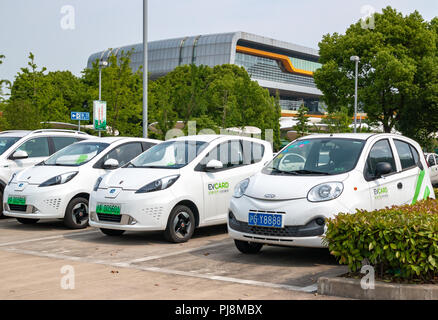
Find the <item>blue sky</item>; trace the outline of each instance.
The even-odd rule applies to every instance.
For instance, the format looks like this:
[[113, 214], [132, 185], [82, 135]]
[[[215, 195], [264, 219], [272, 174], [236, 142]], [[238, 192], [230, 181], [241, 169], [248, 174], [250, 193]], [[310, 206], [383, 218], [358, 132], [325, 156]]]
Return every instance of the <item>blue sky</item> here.
[[[85, 67], [90, 54], [108, 48], [142, 42], [142, 0], [0, 0], [0, 54], [6, 55], [6, 60], [0, 67], [0, 78], [12, 80], [21, 67], [26, 66], [29, 50], [35, 54], [37, 65], [46, 67], [50, 70], [69, 70], [78, 76]], [[349, 25], [358, 21], [362, 17], [361, 8], [366, 5], [373, 6], [378, 12], [383, 7], [390, 5], [407, 14], [417, 9], [427, 21], [438, 15], [438, 2], [434, 0], [394, 0], [390, 1], [378, 0], [298, 0], [149, 0], [149, 40], [156, 40], [184, 36], [235, 31], [244, 31], [316, 48], [323, 35], [329, 33], [338, 32], [343, 33]], [[75, 11], [75, 30], [62, 30], [60, 21], [65, 15], [61, 13], [61, 8], [66, 5], [71, 5]]]

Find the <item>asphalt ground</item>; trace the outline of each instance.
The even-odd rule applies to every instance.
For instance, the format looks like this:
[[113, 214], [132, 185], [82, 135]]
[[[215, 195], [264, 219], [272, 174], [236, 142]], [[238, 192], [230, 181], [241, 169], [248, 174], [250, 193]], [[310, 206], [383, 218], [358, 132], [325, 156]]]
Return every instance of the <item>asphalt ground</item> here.
[[[40, 222], [34, 225], [22, 225], [14, 219], [0, 219], [0, 299], [104, 299], [205, 300], [285, 300], [334, 299], [316, 295], [318, 277], [343, 274], [347, 271], [345, 267], [339, 265], [326, 249], [292, 248], [265, 246], [259, 255], [244, 255], [237, 250], [226, 232], [226, 225], [198, 229], [190, 241], [183, 244], [172, 244], [165, 241], [161, 233], [127, 233], [119, 237], [109, 237], [92, 228], [76, 231], [65, 228], [62, 221], [54, 220]], [[70, 286], [65, 288], [66, 276]]]

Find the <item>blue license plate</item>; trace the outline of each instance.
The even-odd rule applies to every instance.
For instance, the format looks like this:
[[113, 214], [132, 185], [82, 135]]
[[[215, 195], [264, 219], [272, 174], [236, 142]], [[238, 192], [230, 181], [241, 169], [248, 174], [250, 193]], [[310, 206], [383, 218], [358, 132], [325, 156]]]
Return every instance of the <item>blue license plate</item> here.
[[250, 212], [249, 215], [248, 224], [251, 226], [268, 227], [279, 228], [283, 228], [283, 216], [278, 214], [272, 214], [256, 213]]

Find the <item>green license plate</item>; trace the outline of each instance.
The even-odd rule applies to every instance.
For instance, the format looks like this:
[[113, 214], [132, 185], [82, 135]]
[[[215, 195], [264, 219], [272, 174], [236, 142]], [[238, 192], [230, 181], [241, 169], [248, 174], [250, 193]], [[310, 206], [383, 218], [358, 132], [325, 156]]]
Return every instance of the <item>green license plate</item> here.
[[114, 205], [98, 204], [96, 208], [96, 213], [99, 214], [120, 215], [121, 215], [121, 206], [119, 205]]
[[8, 204], [17, 205], [26, 205], [26, 199], [25, 197], [21, 197], [12, 196], [8, 197]]

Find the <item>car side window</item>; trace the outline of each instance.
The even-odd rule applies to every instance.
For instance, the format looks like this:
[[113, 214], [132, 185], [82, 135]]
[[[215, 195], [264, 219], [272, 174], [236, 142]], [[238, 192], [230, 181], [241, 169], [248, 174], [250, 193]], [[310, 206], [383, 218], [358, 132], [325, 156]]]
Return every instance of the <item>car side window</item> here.
[[34, 138], [27, 141], [20, 146], [16, 151], [18, 151], [18, 150], [27, 152], [29, 158], [44, 157], [48, 157], [50, 154], [49, 149], [48, 138], [46, 137], [41, 137], [39, 138]]
[[429, 167], [430, 165], [431, 167], [436, 165], [436, 160], [434, 156], [433, 155], [429, 155], [428, 160]]
[[[438, 163], [438, 155], [433, 155], [431, 156], [435, 158], [435, 163]], [[435, 165], [435, 164], [434, 163], [434, 165]]]
[[388, 140], [386, 138], [385, 140], [381, 140], [375, 143], [370, 152], [366, 164], [366, 169], [365, 171], [367, 180], [372, 180], [376, 178], [376, 172], [377, 164], [382, 162], [386, 162], [390, 164], [392, 168], [391, 173], [396, 172], [396, 166], [394, 156]]
[[254, 164], [258, 163], [262, 160], [264, 155], [265, 149], [264, 145], [257, 143], [249, 141], [243, 140], [242, 143], [244, 159], [245, 164]]
[[54, 143], [55, 151], [56, 152], [74, 143], [78, 142], [78, 139], [74, 137], [52, 137], [53, 143]]
[[199, 163], [203, 166], [207, 165], [211, 160], [216, 160], [220, 161], [223, 165], [223, 169], [228, 169], [238, 167], [244, 164], [243, 152], [242, 147], [240, 140], [233, 140], [221, 144], [208, 153], [204, 159]]
[[415, 150], [415, 148], [410, 145], [410, 144], [403, 141], [397, 140], [394, 139], [394, 143], [396, 147], [400, 160], [402, 166], [402, 170], [403, 170], [415, 167], [417, 165], [419, 158], [418, 154]]
[[133, 143], [130, 143], [122, 145], [117, 147], [111, 151], [106, 155], [105, 155], [101, 161], [102, 165], [109, 159], [114, 159], [118, 161], [120, 167], [126, 164], [130, 161], [135, 158], [143, 152], [142, 148], [141, 143], [137, 142]]

